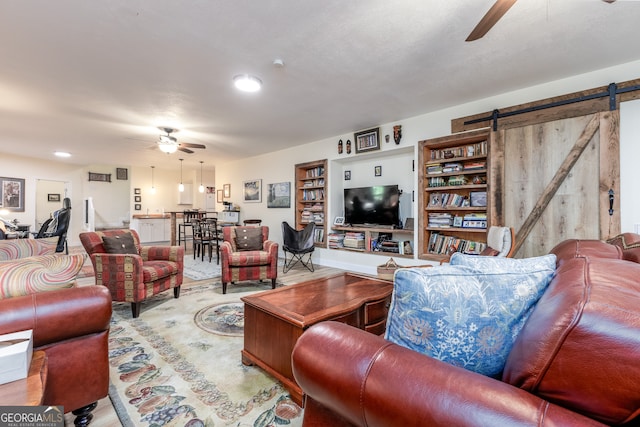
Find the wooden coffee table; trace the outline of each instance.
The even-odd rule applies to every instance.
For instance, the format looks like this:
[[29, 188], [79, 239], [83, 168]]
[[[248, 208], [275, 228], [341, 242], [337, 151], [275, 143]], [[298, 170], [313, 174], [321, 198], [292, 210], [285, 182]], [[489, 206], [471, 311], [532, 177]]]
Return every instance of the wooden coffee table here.
[[242, 298], [245, 304], [244, 345], [242, 352], [242, 362], [246, 365], [257, 365], [280, 381], [289, 392], [293, 400], [302, 407], [303, 393], [292, 375], [291, 356], [296, 341], [307, 328], [322, 321], [331, 320], [342, 322], [378, 335], [384, 332], [393, 286], [392, 282], [371, 277], [349, 273], [346, 273], [301, 283], [263, 292]]

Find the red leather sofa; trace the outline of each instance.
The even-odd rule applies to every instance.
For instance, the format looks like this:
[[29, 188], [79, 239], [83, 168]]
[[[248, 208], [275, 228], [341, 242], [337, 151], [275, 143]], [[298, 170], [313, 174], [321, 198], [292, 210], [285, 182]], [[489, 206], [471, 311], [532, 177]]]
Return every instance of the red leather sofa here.
[[558, 257], [555, 276], [519, 334], [509, 355], [501, 378], [494, 379], [436, 360], [386, 341], [382, 338], [340, 323], [326, 322], [313, 326], [300, 337], [292, 355], [293, 373], [305, 394], [304, 426], [488, 426], [565, 426], [640, 425], [640, 265], [632, 260], [640, 260], [640, 236], [627, 234], [609, 244], [601, 241], [567, 240], [551, 250]]
[[0, 334], [33, 329], [33, 351], [43, 350], [46, 354], [48, 370], [43, 405], [63, 405], [66, 413], [72, 411], [76, 416], [75, 425], [82, 426], [88, 425], [92, 417], [91, 411], [95, 408], [98, 400], [107, 396], [109, 383], [108, 346], [108, 336], [112, 307], [111, 298], [108, 289], [102, 286], [87, 286], [42, 292], [0, 300]]

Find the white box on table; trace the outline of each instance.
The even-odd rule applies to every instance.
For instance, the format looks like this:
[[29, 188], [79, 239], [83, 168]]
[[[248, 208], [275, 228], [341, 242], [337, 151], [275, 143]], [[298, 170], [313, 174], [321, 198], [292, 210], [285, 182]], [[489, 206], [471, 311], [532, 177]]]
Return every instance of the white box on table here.
[[10, 382], [26, 378], [28, 374], [33, 352], [33, 329], [13, 333], [0, 335], [0, 384], [4, 384]]

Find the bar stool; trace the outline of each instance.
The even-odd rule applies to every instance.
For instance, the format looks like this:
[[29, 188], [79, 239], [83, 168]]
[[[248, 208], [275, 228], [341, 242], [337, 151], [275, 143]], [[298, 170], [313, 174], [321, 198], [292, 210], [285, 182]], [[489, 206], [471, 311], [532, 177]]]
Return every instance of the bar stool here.
[[192, 211], [186, 210], [188, 211], [183, 211], [183, 223], [178, 224], [178, 245], [180, 245], [183, 240], [185, 243], [185, 250], [187, 249], [186, 244], [187, 240], [187, 236], [186, 229], [188, 228], [192, 228], [191, 236], [193, 233], [193, 223], [192, 225], [193, 220], [196, 220], [200, 218], [200, 213], [197, 211]]

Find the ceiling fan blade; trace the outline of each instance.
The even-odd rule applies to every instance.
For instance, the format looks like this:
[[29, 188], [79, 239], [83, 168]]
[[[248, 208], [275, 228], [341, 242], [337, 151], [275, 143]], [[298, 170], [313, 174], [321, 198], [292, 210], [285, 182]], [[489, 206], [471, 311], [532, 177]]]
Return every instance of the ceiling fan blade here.
[[195, 152], [187, 148], [179, 147], [178, 146], [178, 150], [179, 150], [186, 153], [191, 154], [192, 154]]
[[202, 144], [186, 143], [180, 143], [180, 147], [197, 148], [201, 149], [205, 149], [206, 147], [206, 146]]
[[483, 37], [513, 5], [518, 0], [497, 0], [494, 4], [484, 16], [470, 34], [465, 41], [473, 41]]

